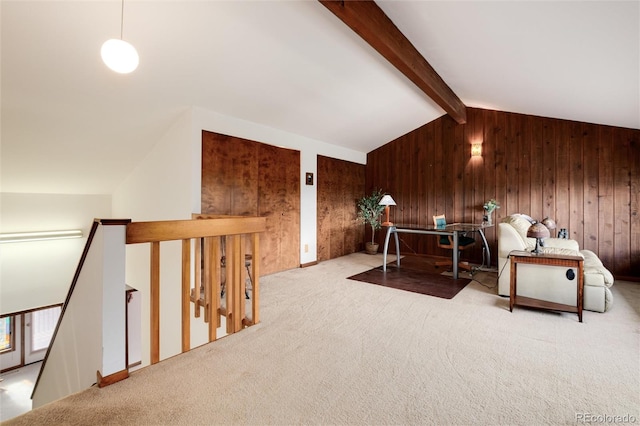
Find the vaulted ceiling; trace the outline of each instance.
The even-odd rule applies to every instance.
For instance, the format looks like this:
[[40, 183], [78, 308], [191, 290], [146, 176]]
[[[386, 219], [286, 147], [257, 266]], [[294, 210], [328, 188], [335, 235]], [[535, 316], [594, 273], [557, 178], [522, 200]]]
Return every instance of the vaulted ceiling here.
[[[117, 0], [55, 1], [0, 1], [1, 36], [1, 188], [3, 192], [68, 193], [111, 193], [182, 112], [194, 106], [366, 153], [446, 113], [417, 86], [318, 1], [125, 1], [124, 6], [124, 39], [134, 44], [140, 55], [140, 67], [130, 75], [118, 75], [104, 66], [99, 53], [103, 41], [120, 36], [121, 2]], [[466, 106], [477, 107], [640, 129], [640, 3], [636, 1], [382, 1], [376, 3]]]

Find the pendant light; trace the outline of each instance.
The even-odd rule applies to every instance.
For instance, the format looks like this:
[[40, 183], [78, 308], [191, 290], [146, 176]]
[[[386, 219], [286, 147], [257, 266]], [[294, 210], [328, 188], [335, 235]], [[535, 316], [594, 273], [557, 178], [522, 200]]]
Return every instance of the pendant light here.
[[112, 70], [118, 73], [125, 74], [132, 72], [137, 68], [139, 61], [138, 53], [133, 45], [123, 40], [124, 3], [124, 0], [122, 0], [121, 21], [121, 32], [120, 39], [112, 39], [108, 40], [102, 45], [101, 52], [101, 56], [104, 63]]

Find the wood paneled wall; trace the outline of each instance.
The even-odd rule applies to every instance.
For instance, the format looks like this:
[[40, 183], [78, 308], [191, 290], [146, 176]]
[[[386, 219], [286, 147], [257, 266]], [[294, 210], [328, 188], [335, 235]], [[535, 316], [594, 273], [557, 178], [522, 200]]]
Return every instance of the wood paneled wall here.
[[317, 260], [322, 261], [331, 259], [359, 251], [364, 250], [364, 225], [356, 222], [357, 216], [357, 200], [364, 195], [365, 181], [365, 169], [364, 165], [322, 156], [317, 156]]
[[234, 137], [204, 131], [202, 138], [202, 174], [201, 207], [203, 214], [213, 214], [261, 216], [267, 217], [266, 223], [267, 231], [260, 235], [261, 273], [267, 274], [298, 267], [300, 254], [300, 152]]
[[[547, 216], [555, 219], [559, 227], [567, 228], [580, 247], [594, 251], [617, 278], [640, 278], [640, 130], [620, 128], [475, 108], [467, 108], [468, 122], [461, 126], [445, 115], [369, 153], [367, 158], [366, 189], [381, 188], [393, 196], [398, 205], [391, 208], [392, 221], [399, 223], [427, 224], [435, 213], [445, 213], [449, 222], [481, 222], [483, 213], [482, 203], [494, 197], [502, 207], [494, 212], [494, 223], [510, 213], [525, 213], [539, 220]], [[402, 252], [448, 255], [436, 247], [434, 238], [403, 236]], [[497, 251], [497, 231], [493, 228], [486, 233], [493, 253]], [[470, 157], [471, 143], [482, 143], [482, 157]], [[470, 256], [476, 263], [482, 259], [479, 243]]]

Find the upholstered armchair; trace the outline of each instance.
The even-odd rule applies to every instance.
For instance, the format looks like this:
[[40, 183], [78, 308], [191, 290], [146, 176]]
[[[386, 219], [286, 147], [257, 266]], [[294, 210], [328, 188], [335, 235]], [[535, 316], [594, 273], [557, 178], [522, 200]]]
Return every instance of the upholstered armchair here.
[[[544, 243], [544, 252], [580, 256], [584, 257], [584, 298], [583, 305], [584, 309], [599, 312], [604, 312], [612, 305], [613, 297], [609, 288], [613, 285], [614, 279], [612, 275], [604, 266], [596, 254], [588, 250], [580, 250], [577, 240], [554, 238], [545, 238]], [[504, 218], [498, 225], [498, 293], [502, 296], [509, 296], [510, 288], [510, 265], [509, 252], [516, 250], [522, 250], [531, 251], [535, 246], [535, 239], [527, 237], [527, 231], [531, 224], [529, 216], [519, 214], [514, 214]], [[527, 278], [521, 281], [519, 273], [518, 294], [525, 294], [549, 301], [575, 306], [575, 283], [567, 283], [563, 271], [558, 271], [558, 267], [538, 265], [527, 265]]]

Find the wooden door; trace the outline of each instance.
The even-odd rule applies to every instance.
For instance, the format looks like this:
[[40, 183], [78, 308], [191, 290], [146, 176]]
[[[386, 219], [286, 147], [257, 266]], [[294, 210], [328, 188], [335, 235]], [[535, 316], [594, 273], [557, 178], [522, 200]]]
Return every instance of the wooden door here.
[[363, 250], [365, 235], [365, 228], [363, 224], [357, 222], [357, 200], [365, 194], [365, 165], [350, 162], [322, 156], [318, 156], [317, 163], [317, 253], [318, 261], [328, 260]]
[[258, 181], [259, 215], [268, 217], [267, 222], [267, 233], [274, 236], [262, 248], [262, 254], [265, 265], [273, 265], [277, 271], [299, 267], [300, 227], [300, 156], [299, 151], [289, 150], [268, 145], [260, 144], [259, 149], [259, 176]]

